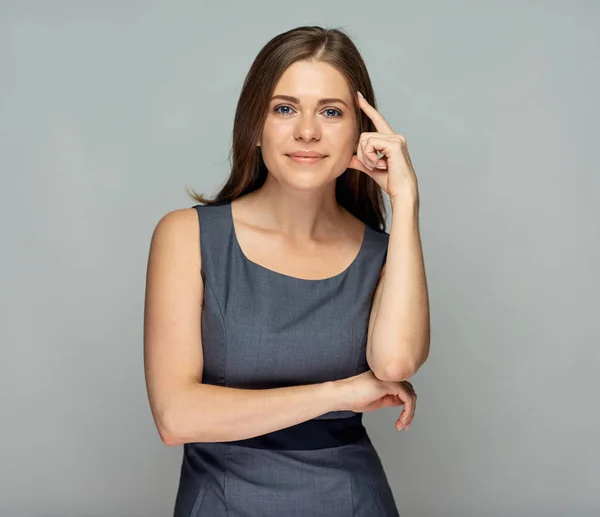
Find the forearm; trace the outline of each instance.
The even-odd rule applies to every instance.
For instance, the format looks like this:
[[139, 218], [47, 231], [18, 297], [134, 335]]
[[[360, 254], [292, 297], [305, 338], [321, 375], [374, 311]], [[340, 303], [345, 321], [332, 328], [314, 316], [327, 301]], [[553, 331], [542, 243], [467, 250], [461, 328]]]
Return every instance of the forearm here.
[[343, 388], [337, 383], [332, 381], [323, 383], [267, 389], [242, 389], [198, 383], [191, 384], [180, 392], [176, 405], [164, 419], [163, 440], [167, 445], [177, 445], [190, 442], [223, 442], [250, 438], [288, 427], [314, 418], [330, 411], [338, 410], [343, 404], [344, 400]]
[[[380, 371], [397, 372], [397, 376], [411, 376], [426, 359], [429, 352], [430, 326], [429, 318], [429, 305], [424, 265], [418, 223], [418, 200], [408, 196], [392, 202], [392, 219], [386, 264], [380, 303], [373, 327], [372, 345], [372, 356], [376, 364], [385, 365]], [[401, 380], [397, 377], [384, 380]]]

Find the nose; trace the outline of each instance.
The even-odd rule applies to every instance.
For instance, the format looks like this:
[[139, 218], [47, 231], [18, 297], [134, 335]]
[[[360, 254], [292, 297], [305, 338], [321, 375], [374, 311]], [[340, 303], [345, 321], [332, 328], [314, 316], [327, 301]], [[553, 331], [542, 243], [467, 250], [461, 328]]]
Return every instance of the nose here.
[[295, 139], [301, 139], [307, 142], [320, 139], [320, 128], [317, 120], [309, 114], [302, 114], [296, 118], [297, 121], [294, 130], [294, 135]]

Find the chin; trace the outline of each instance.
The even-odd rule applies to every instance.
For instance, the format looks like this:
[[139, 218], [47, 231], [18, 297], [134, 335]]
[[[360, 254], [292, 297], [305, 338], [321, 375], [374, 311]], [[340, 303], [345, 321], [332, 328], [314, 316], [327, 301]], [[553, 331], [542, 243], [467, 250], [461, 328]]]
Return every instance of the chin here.
[[284, 156], [286, 161], [282, 162], [278, 161], [275, 170], [278, 171], [274, 173], [272, 169], [265, 163], [270, 175], [278, 182], [299, 190], [312, 190], [321, 188], [330, 183], [335, 181], [344, 171], [343, 169], [339, 174], [332, 174], [331, 163], [326, 166], [321, 165], [304, 165], [296, 163], [288, 157]]
[[308, 190], [320, 188], [336, 178], [331, 177], [326, 171], [318, 171], [314, 169], [310, 170], [303, 170], [302, 167], [297, 168], [281, 167], [277, 173], [269, 172], [277, 182], [299, 190]]

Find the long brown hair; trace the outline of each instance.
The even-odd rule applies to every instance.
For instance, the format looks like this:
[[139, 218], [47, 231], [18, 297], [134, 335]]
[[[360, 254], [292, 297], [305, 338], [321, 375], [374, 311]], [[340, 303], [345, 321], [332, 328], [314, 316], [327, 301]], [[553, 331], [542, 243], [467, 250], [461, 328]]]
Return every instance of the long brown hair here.
[[[371, 105], [376, 108], [375, 96], [365, 64], [358, 50], [347, 34], [335, 28], [327, 29], [317, 26], [302, 26], [274, 36], [258, 53], [245, 79], [237, 105], [234, 122], [232, 147], [229, 158], [232, 165], [230, 175], [226, 183], [212, 200], [188, 188], [189, 196], [203, 204], [214, 204], [229, 201], [258, 189], [264, 184], [268, 171], [262, 158], [262, 148], [256, 145], [266, 118], [271, 96], [278, 81], [287, 68], [295, 62], [303, 60], [320, 61], [331, 65], [344, 75], [352, 92], [360, 91]], [[362, 171], [348, 168], [336, 180], [336, 198], [339, 204], [370, 227], [384, 231], [386, 211], [381, 189], [374, 180]], [[359, 133], [377, 131], [371, 119], [361, 110], [354, 95], [356, 117], [359, 124]]]

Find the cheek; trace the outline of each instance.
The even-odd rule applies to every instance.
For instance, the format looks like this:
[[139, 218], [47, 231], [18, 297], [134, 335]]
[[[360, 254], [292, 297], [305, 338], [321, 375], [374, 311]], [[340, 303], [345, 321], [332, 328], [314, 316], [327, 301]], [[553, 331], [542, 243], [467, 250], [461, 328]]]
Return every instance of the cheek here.
[[268, 142], [275, 146], [279, 145], [280, 143], [289, 141], [290, 136], [293, 132], [293, 128], [291, 124], [281, 121], [274, 120], [265, 122], [262, 133], [263, 135], [263, 141]]
[[338, 146], [340, 153], [345, 154], [351, 154], [356, 151], [356, 149], [358, 142], [358, 137], [353, 130], [346, 130], [337, 136]]
[[352, 128], [345, 124], [336, 124], [330, 123], [321, 125], [321, 134], [322, 140], [330, 142], [339, 146], [347, 145], [345, 143], [354, 139], [354, 132]]

